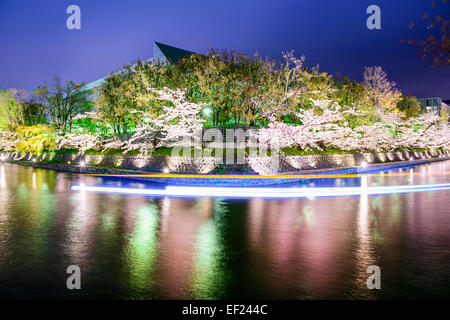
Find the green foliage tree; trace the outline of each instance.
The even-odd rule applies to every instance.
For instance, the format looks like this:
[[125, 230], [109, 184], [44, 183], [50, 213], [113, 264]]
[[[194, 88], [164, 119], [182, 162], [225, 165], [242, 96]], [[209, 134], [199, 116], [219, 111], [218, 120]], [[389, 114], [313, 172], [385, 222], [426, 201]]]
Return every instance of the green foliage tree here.
[[143, 120], [140, 114], [144, 113], [156, 117], [162, 113], [161, 103], [148, 88], [161, 89], [165, 87], [173, 89], [182, 88], [186, 93], [188, 101], [206, 103], [211, 111], [211, 125], [235, 124], [253, 126], [257, 124], [262, 125], [267, 122], [267, 115], [270, 114], [295, 124], [299, 121], [294, 114], [302, 108], [312, 107], [311, 99], [317, 99], [331, 96], [333, 85], [330, 75], [319, 72], [318, 68], [306, 68], [303, 64], [305, 58], [296, 59], [292, 52], [284, 54], [284, 60], [281, 64], [267, 58], [261, 59], [258, 54], [250, 57], [240, 52], [223, 50], [210, 50], [208, 55], [193, 54], [186, 57], [173, 66], [156, 61], [151, 63], [137, 61], [133, 66], [124, 66], [123, 70], [110, 75], [98, 92], [97, 109], [104, 120], [112, 127], [115, 134], [125, 133]]
[[89, 96], [93, 93], [91, 90], [87, 90], [84, 82], [80, 84], [76, 84], [72, 81], [67, 81], [64, 85], [61, 81], [61, 79], [55, 76], [48, 87], [40, 87], [36, 90], [36, 94], [40, 95], [45, 102], [45, 109], [49, 116], [53, 125], [57, 132], [64, 133], [72, 131], [73, 118], [78, 114], [92, 110], [93, 104], [89, 99]]
[[233, 80], [232, 74], [230, 68], [227, 68], [227, 62], [220, 58], [220, 53], [210, 50], [208, 56], [204, 57], [199, 56], [194, 71], [200, 89], [207, 102], [211, 105], [212, 111], [212, 124], [214, 125], [225, 124], [227, 115], [230, 111], [230, 93], [231, 87], [230, 85]]
[[312, 101], [312, 99], [330, 99], [334, 89], [335, 89], [330, 75], [326, 73], [320, 72], [318, 67], [308, 68], [304, 65], [305, 57], [296, 58], [292, 52], [283, 53], [284, 60], [278, 64], [274, 61], [266, 60], [263, 68], [265, 75], [261, 84], [263, 93], [252, 99], [259, 107], [264, 117], [284, 121], [294, 125], [298, 124], [302, 124], [297, 114], [300, 110], [313, 108], [315, 112], [319, 113], [323, 112]]
[[369, 96], [365, 87], [361, 82], [353, 81], [349, 78], [338, 74], [333, 78], [335, 89], [336, 89], [332, 95], [332, 99], [337, 102], [342, 106], [344, 111], [347, 107], [357, 106], [358, 111], [365, 115], [348, 115], [346, 118], [351, 128], [364, 125], [370, 125], [378, 121], [379, 119], [376, 112], [376, 108]]
[[19, 126], [16, 130], [16, 138], [18, 141], [16, 145], [16, 149], [20, 152], [30, 153], [38, 155], [42, 153], [45, 150], [50, 151], [56, 146], [55, 139], [56, 136], [53, 128], [47, 125], [40, 124], [33, 126]]
[[42, 101], [38, 95], [31, 94], [23, 89], [9, 89], [0, 91], [0, 126], [1, 130], [14, 131], [19, 126], [45, 124], [47, 119]]
[[347, 78], [335, 78], [316, 67], [309, 68], [304, 65], [305, 57], [296, 58], [292, 52], [283, 53], [283, 60], [279, 62], [268, 58], [262, 59], [256, 54], [250, 57], [240, 52], [223, 50], [210, 50], [207, 55], [192, 54], [171, 65], [159, 62], [138, 62], [134, 65], [124, 66], [123, 70], [110, 75], [98, 92], [97, 109], [104, 122], [110, 125], [114, 134], [127, 133], [145, 120], [143, 115], [157, 118], [162, 112], [161, 103], [149, 88], [161, 89], [166, 88], [184, 90], [188, 101], [198, 103], [206, 103], [210, 125], [220, 125], [233, 124], [251, 126], [264, 126], [273, 120], [283, 121], [293, 125], [303, 124], [298, 115], [302, 110], [311, 109], [318, 115], [322, 114], [321, 103], [314, 103], [318, 100], [336, 101], [342, 110], [357, 108], [364, 116], [351, 112], [346, 113], [346, 121], [352, 128], [364, 125], [371, 125], [381, 120], [379, 110], [386, 112], [395, 112], [400, 93], [395, 87], [395, 83], [388, 80], [387, 75], [380, 67], [365, 68], [364, 83], [353, 81]]
[[98, 94], [96, 103], [97, 111], [102, 119], [111, 126], [115, 135], [127, 133], [134, 122], [136, 122], [139, 116], [136, 112], [137, 100], [142, 98], [136, 96], [135, 87], [133, 83], [133, 79], [134, 73], [129, 69], [125, 69], [124, 71], [117, 73], [110, 74], [101, 88], [98, 89]]
[[406, 118], [409, 118], [418, 116], [421, 110], [420, 104], [416, 97], [411, 95], [403, 96], [402, 95], [397, 105], [397, 109], [404, 113]]
[[17, 89], [9, 89], [0, 91], [0, 129], [3, 131], [13, 131], [20, 126], [25, 125], [25, 121], [24, 108], [22, 104], [16, 99], [15, 94]]

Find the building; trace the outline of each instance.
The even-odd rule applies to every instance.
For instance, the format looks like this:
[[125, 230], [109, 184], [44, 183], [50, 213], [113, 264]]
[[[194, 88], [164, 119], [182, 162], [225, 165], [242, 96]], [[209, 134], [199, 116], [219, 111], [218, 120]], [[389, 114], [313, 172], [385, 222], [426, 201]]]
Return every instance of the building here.
[[437, 97], [433, 97], [435, 98], [419, 98], [418, 100], [421, 106], [421, 111], [422, 113], [427, 112], [434, 112], [441, 116], [442, 112], [442, 99]]
[[445, 100], [443, 101], [442, 102], [441, 113], [446, 112], [447, 112], [448, 120], [449, 124], [450, 122], [450, 100]]
[[[154, 42], [153, 47], [153, 57], [145, 60], [146, 62], [150, 62], [158, 60], [162, 62], [166, 62], [171, 64], [175, 64], [184, 57], [188, 55], [193, 54], [193, 52], [164, 44], [158, 42]], [[107, 76], [99, 79], [91, 82], [87, 84], [87, 89], [94, 89], [101, 86], [104, 82]]]

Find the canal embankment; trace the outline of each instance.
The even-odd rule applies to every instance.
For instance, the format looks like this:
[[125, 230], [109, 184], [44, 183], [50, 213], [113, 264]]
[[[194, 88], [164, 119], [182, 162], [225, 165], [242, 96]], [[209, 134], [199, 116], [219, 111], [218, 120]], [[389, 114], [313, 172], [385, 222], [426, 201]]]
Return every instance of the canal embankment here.
[[443, 160], [450, 159], [450, 151], [430, 151], [374, 153], [361, 153], [349, 154], [280, 156], [254, 157], [245, 158], [245, 162], [240, 164], [224, 164], [215, 157], [192, 159], [187, 159], [183, 157], [157, 156], [118, 156], [96, 155], [56, 154], [43, 154], [39, 156], [31, 154], [9, 153], [3, 153], [0, 157], [2, 161], [40, 168], [79, 174], [88, 174], [110, 176], [164, 183], [171, 183], [187, 185], [209, 184], [230, 186], [239, 185], [271, 185], [297, 181], [306, 179], [301, 175], [330, 174], [353, 174], [387, 170]]

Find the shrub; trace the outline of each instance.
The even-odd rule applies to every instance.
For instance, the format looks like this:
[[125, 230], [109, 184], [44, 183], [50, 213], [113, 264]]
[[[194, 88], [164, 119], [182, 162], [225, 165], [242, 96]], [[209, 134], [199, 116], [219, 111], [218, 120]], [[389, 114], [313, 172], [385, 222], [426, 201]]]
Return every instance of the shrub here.
[[46, 125], [37, 125], [33, 126], [21, 126], [16, 129], [17, 137], [17, 142], [15, 147], [17, 151], [39, 155], [44, 151], [51, 151], [55, 147], [56, 143], [55, 144], [56, 137], [54, 129]]

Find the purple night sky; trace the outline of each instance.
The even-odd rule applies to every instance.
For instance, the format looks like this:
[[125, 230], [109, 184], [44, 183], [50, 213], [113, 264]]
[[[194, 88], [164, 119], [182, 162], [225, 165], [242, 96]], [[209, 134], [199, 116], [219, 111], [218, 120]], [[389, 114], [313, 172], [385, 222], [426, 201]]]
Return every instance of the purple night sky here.
[[[281, 52], [293, 49], [296, 55], [305, 55], [307, 66], [319, 64], [321, 70], [333, 74], [339, 72], [355, 80], [361, 80], [364, 66], [381, 65], [398, 85], [403, 93], [429, 97], [434, 96], [450, 99], [450, 68], [431, 69], [429, 61], [423, 61], [416, 56], [416, 49], [399, 41], [404, 38], [424, 39], [428, 35], [425, 29], [419, 25], [411, 30], [407, 27], [410, 21], [420, 22], [424, 12], [433, 13], [430, 0], [348, 0], [340, 1], [332, 0], [250, 1], [242, 0], [214, 1], [208, 0], [176, 1], [156, 1], [130, 0], [126, 1], [48, 0], [0, 0], [0, 29], [1, 39], [0, 62], [0, 89], [11, 87], [33, 89], [48, 82], [54, 74], [68, 80], [90, 82], [120, 68], [122, 64], [152, 57], [153, 40], [204, 54], [210, 48], [235, 48], [249, 54], [259, 51], [263, 55], [280, 58]], [[82, 29], [69, 31], [66, 27], [66, 9], [71, 3], [81, 7]], [[368, 30], [366, 26], [366, 8], [373, 3], [381, 7], [382, 30]]]

